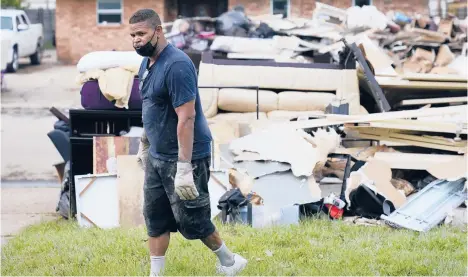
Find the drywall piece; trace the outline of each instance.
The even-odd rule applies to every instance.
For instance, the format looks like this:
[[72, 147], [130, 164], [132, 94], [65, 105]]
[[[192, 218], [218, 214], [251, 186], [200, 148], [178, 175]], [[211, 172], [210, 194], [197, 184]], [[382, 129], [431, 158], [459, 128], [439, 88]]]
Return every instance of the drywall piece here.
[[[258, 159], [260, 156], [256, 153], [248, 152], [244, 152], [240, 155], [235, 157], [229, 149], [229, 144], [224, 144], [219, 147], [221, 152], [222, 160], [220, 168], [232, 168], [241, 169], [246, 172], [249, 176], [253, 178], [257, 178], [266, 175], [277, 172], [287, 171], [291, 169], [290, 164], [271, 161], [262, 161]], [[244, 156], [249, 159], [237, 162], [236, 158], [241, 157], [239, 156]]]
[[114, 174], [101, 174], [93, 175], [90, 174], [86, 175], [75, 175], [75, 186], [77, 214], [77, 220], [79, 225], [83, 227], [96, 227], [105, 229], [119, 227], [119, 201], [117, 185], [117, 176]]
[[452, 182], [444, 180], [437, 180], [431, 183], [411, 198], [407, 203], [396, 210], [388, 216], [382, 215], [381, 217], [388, 225], [399, 228], [405, 228], [421, 232], [426, 232], [444, 220], [448, 213], [462, 204], [467, 198], [466, 192], [464, 188], [466, 180], [465, 177]]
[[253, 188], [252, 190], [262, 197], [264, 201], [264, 205], [268, 207], [268, 208], [279, 209], [285, 206], [288, 206], [296, 204], [303, 204], [317, 201], [321, 199], [321, 194], [314, 194], [309, 185], [308, 178], [302, 178], [296, 177], [289, 171], [285, 172], [281, 172], [268, 175], [259, 178], [254, 181]]
[[465, 155], [458, 159], [454, 159], [447, 161], [441, 161], [437, 164], [434, 164], [427, 168], [427, 170], [430, 174], [439, 179], [443, 179], [452, 180], [464, 177], [467, 177], [467, 156]]
[[[434, 167], [441, 168], [444, 164], [448, 163], [453, 165], [466, 163], [466, 157], [458, 155], [450, 155], [428, 154], [399, 153], [390, 153], [378, 152], [373, 156], [377, 160], [383, 161], [386, 163], [393, 169], [400, 169], [423, 170], [427, 170]], [[445, 171], [447, 169], [442, 169]]]
[[261, 130], [241, 138], [232, 141], [230, 145], [230, 149], [234, 154], [239, 155], [244, 151], [255, 152], [261, 155], [265, 161], [267, 160], [290, 163], [294, 176], [311, 176], [316, 164], [321, 161], [326, 161], [327, 155], [335, 149], [339, 144], [340, 139], [338, 134], [333, 129], [329, 132], [322, 130], [318, 130], [313, 137], [302, 130], [278, 129], [273, 129], [268, 131]]
[[287, 171], [291, 169], [290, 164], [271, 161], [246, 161], [244, 162], [240, 162], [234, 163], [234, 166], [245, 169], [249, 175], [253, 178], [258, 178], [272, 173], [279, 172]]
[[143, 195], [144, 177], [145, 173], [138, 164], [136, 155], [119, 155], [117, 158], [117, 180], [119, 200], [120, 220], [120, 227], [137, 227], [145, 224], [143, 213], [144, 196]]

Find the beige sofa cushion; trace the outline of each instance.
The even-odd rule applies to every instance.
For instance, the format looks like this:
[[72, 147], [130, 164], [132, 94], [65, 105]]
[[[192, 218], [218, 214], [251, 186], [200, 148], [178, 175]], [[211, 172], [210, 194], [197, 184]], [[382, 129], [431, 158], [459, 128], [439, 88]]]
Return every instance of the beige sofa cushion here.
[[336, 96], [332, 93], [318, 92], [310, 92], [288, 91], [283, 91], [278, 94], [278, 110], [293, 111], [325, 111], [326, 108], [332, 101]]
[[[222, 110], [233, 112], [256, 112], [256, 105], [257, 101], [256, 90], [240, 89], [220, 89], [218, 95], [218, 108]], [[259, 90], [259, 111], [263, 112], [267, 112], [279, 109], [278, 108], [278, 96], [275, 92], [267, 90]]]

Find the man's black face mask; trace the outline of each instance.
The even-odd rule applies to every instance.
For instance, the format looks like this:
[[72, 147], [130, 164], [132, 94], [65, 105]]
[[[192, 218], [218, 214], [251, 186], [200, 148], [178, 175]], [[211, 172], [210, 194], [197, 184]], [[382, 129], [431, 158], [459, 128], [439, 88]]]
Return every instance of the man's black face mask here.
[[151, 38], [146, 44], [140, 47], [136, 48], [134, 46], [134, 48], [138, 54], [144, 57], [151, 57], [156, 49], [158, 41], [154, 46], [151, 43], [151, 42], [155, 34], [156, 30], [155, 30], [152, 37]]

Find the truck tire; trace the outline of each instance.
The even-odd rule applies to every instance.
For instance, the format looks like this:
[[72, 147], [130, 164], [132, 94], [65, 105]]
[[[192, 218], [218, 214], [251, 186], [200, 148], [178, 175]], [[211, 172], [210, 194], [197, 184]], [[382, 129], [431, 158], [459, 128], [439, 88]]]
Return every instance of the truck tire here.
[[11, 73], [15, 73], [18, 70], [19, 66], [19, 60], [18, 51], [16, 47], [14, 47], [13, 50], [12, 62], [7, 65], [7, 72]]
[[37, 45], [36, 52], [32, 55], [30, 56], [30, 60], [32, 65], [40, 65], [42, 60], [42, 50], [39, 42]]

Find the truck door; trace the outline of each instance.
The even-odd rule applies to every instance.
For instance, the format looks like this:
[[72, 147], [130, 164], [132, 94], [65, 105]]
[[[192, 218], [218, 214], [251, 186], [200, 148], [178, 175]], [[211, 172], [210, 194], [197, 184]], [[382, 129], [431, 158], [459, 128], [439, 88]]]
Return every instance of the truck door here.
[[23, 13], [21, 16], [23, 23], [24, 25], [25, 23], [28, 27], [29, 28], [25, 31], [23, 32], [27, 33], [27, 37], [28, 41], [25, 41], [28, 43], [25, 43], [27, 49], [27, 53], [29, 54], [33, 54], [35, 52], [37, 43], [36, 41], [32, 41], [33, 38], [34, 40], [35, 35], [31, 25], [29, 21]]
[[27, 55], [29, 55], [28, 48], [28, 36], [29, 30], [20, 30], [18, 29], [19, 25], [24, 24], [20, 16], [16, 16], [16, 24], [18, 35], [18, 42], [17, 40], [18, 46], [18, 53], [19, 57], [23, 57]]

